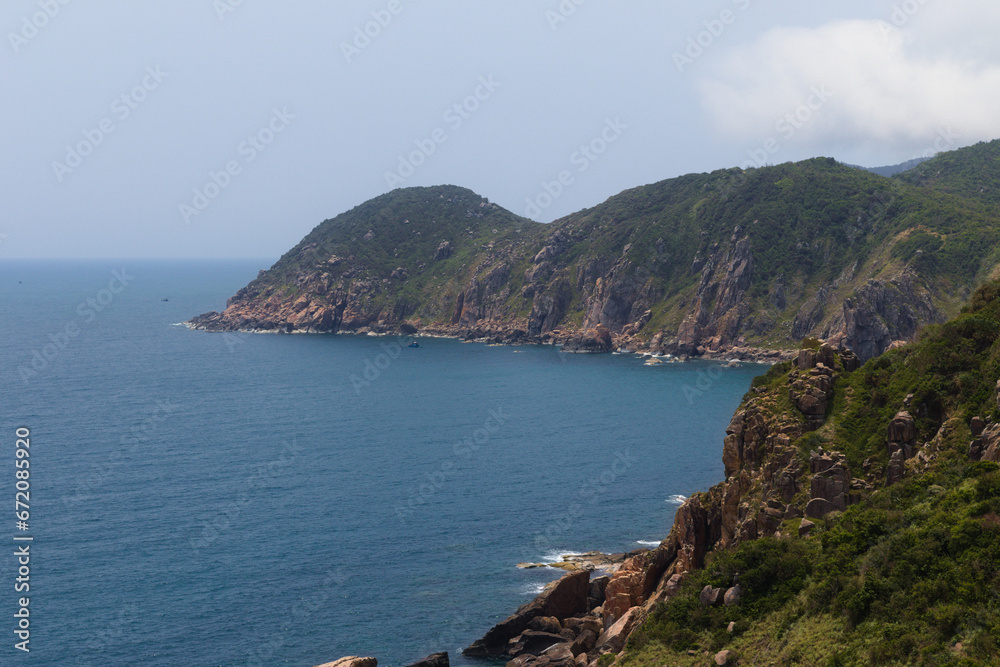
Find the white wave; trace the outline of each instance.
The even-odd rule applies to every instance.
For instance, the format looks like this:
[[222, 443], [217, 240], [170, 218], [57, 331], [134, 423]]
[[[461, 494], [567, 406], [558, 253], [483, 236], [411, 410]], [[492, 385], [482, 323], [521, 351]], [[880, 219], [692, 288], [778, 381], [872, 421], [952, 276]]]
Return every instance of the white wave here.
[[557, 551], [553, 550], [547, 551], [539, 562], [550, 563], [558, 563], [563, 561], [563, 556], [578, 556], [583, 555], [583, 552], [577, 552], [562, 550]]
[[660, 545], [662, 541], [651, 541], [637, 540], [635, 543], [644, 546], [655, 547]]
[[688, 498], [680, 494], [676, 494], [669, 497], [666, 501], [667, 503], [676, 504], [680, 505], [684, 503]]
[[523, 587], [523, 593], [526, 595], [536, 596], [542, 593], [545, 587], [545, 583], [533, 583], [527, 585]]

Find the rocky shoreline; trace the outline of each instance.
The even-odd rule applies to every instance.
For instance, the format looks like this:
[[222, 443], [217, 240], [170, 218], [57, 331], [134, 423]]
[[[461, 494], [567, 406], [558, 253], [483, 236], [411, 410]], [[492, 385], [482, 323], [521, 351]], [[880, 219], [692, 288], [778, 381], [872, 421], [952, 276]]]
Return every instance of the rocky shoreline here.
[[471, 327], [455, 325], [403, 326], [394, 328], [380, 327], [363, 327], [333, 331], [313, 328], [299, 329], [259, 322], [249, 326], [235, 326], [218, 313], [209, 313], [184, 322], [184, 326], [194, 330], [222, 333], [259, 334], [321, 334], [334, 333], [347, 335], [403, 336], [457, 339], [466, 342], [508, 346], [531, 345], [556, 345], [566, 353], [597, 354], [620, 352], [643, 354], [670, 355], [673, 362], [699, 359], [716, 361], [773, 364], [791, 360], [798, 354], [798, 350], [764, 348], [739, 344], [721, 346], [717, 349], [700, 348], [689, 354], [682, 353], [676, 345], [664, 344], [662, 338], [654, 337], [650, 342], [633, 335], [614, 334], [601, 326], [586, 330], [576, 329], [557, 329], [538, 336], [532, 336], [519, 326], [500, 323]]

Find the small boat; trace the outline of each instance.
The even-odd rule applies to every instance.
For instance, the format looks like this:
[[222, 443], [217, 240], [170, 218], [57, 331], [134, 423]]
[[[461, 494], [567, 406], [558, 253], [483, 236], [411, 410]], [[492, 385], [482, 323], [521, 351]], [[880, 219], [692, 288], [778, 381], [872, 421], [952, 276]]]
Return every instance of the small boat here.
[[421, 347], [420, 344], [415, 341], [408, 343], [407, 347], [412, 348], [417, 348]]

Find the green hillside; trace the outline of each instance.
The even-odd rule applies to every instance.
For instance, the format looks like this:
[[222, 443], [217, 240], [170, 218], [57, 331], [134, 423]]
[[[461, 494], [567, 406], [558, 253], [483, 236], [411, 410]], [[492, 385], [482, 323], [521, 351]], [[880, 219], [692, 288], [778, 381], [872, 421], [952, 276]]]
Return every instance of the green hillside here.
[[1000, 180], [1000, 141], [943, 154], [900, 176], [889, 179], [823, 158], [745, 171], [735, 169], [689, 175], [627, 190], [599, 205], [545, 225], [516, 216], [468, 190], [452, 186], [395, 190], [324, 222], [231, 301], [229, 310], [194, 319], [194, 325], [209, 329], [335, 331], [424, 329], [475, 338], [488, 329], [498, 341], [556, 340], [603, 325], [618, 345], [690, 354], [719, 353], [750, 346], [790, 350], [806, 335], [835, 341], [870, 359], [897, 340], [912, 338], [920, 324], [944, 322], [1000, 262], [1000, 235], [992, 185]]

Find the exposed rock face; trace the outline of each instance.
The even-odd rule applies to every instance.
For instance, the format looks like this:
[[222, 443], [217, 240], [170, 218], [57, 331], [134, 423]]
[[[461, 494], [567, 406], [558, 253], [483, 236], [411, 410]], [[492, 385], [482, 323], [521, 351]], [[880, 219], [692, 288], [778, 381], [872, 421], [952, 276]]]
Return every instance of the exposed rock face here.
[[606, 587], [604, 604], [603, 604], [605, 623], [610, 625], [623, 616], [629, 608], [643, 604], [656, 587], [660, 578], [674, 557], [676, 549], [659, 547], [654, 550], [628, 559], [614, 575]]
[[868, 360], [887, 350], [894, 341], [912, 339], [921, 324], [944, 322], [944, 315], [934, 305], [926, 288], [919, 284], [918, 276], [909, 268], [888, 282], [872, 279], [843, 302], [842, 321], [834, 324], [831, 331], [824, 337], [838, 342], [854, 351], [861, 360]]
[[732, 242], [725, 247], [715, 244], [710, 249], [710, 254], [701, 267], [701, 279], [694, 302], [679, 328], [673, 348], [676, 352], [689, 355], [698, 354], [700, 350], [716, 350], [732, 344], [739, 336], [744, 318], [749, 314], [743, 298], [751, 283], [753, 272], [753, 258], [749, 236], [736, 239], [741, 230], [737, 228], [734, 233]]
[[[832, 511], [844, 511], [847, 506], [847, 496], [850, 491], [851, 478], [845, 457], [839, 453], [826, 454], [821, 452], [813, 452], [810, 461], [810, 468], [813, 473], [811, 484], [811, 499], [806, 509], [806, 516], [813, 518], [819, 518]], [[814, 502], [819, 499], [826, 502]]]
[[[977, 439], [973, 441], [976, 456], [971, 457], [977, 460], [1000, 463], [1000, 424], [989, 424], [983, 431]], [[969, 454], [973, 453], [971, 446]]]
[[564, 342], [563, 350], [571, 352], [587, 352], [591, 353], [606, 352], [610, 352], [613, 348], [613, 339], [609, 330], [603, 324], [598, 324], [596, 327], [582, 331], [572, 336]]
[[905, 474], [905, 465], [904, 454], [902, 450], [897, 450], [891, 455], [889, 464], [886, 470], [886, 486], [890, 486], [902, 480]]
[[825, 346], [818, 352], [807, 350], [800, 351], [797, 363], [798, 370], [790, 379], [789, 399], [808, 419], [809, 428], [816, 428], [823, 423], [829, 405], [833, 398], [833, 358], [834, 354], [832, 348]]
[[912, 458], [917, 442], [917, 432], [915, 422], [909, 412], [900, 411], [888, 425], [887, 442], [890, 455], [902, 449], [904, 460]]

